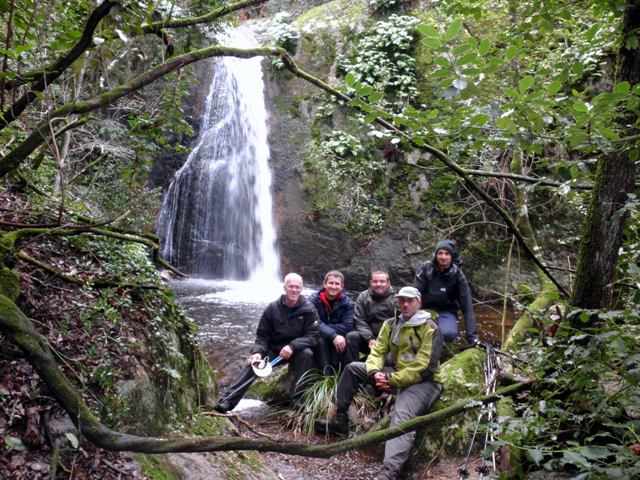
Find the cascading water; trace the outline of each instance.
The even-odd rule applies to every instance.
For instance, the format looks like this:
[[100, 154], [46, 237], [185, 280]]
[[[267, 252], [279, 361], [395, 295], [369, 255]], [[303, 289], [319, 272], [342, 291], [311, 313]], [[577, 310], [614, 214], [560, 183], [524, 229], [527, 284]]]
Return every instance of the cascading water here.
[[[167, 190], [158, 220], [158, 233], [163, 243], [162, 255], [174, 265], [193, 276], [218, 279], [279, 281], [279, 257], [276, 248], [276, 233], [273, 220], [271, 191], [271, 174], [268, 163], [269, 158], [263, 76], [260, 57], [245, 59], [227, 57], [215, 60], [214, 71], [197, 144]], [[229, 32], [225, 44], [246, 48], [258, 46], [249, 28], [241, 27]]]

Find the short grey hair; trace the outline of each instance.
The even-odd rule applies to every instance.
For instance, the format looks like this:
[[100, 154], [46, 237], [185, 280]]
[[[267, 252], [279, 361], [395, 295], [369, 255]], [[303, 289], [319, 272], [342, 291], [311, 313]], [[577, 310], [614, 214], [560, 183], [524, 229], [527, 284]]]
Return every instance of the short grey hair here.
[[291, 281], [295, 281], [296, 280], [300, 282], [302, 286], [303, 285], [303, 281], [302, 277], [299, 274], [292, 272], [287, 274], [284, 278], [284, 283], [285, 285]]

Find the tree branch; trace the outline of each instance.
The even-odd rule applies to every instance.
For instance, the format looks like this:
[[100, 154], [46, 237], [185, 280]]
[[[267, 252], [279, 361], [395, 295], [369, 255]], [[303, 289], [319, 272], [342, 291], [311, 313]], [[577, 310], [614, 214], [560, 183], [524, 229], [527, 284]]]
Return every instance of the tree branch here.
[[225, 5], [215, 9], [209, 13], [202, 16], [169, 20], [165, 20], [141, 25], [142, 31], [146, 33], [152, 33], [157, 35], [162, 29], [173, 28], [182, 28], [205, 23], [209, 23], [214, 20], [237, 10], [261, 4], [269, 0], [243, 0], [235, 3]]
[[53, 64], [35, 76], [27, 92], [11, 105], [0, 117], [0, 131], [21, 115], [24, 110], [37, 98], [36, 92], [42, 92], [48, 85], [54, 81], [76, 60], [93, 44], [93, 34], [97, 26], [103, 18], [107, 16], [111, 8], [120, 2], [112, 0], [104, 0], [92, 13], [88, 19], [81, 38], [66, 55], [60, 58]]
[[21, 349], [28, 360], [35, 368], [53, 396], [69, 415], [79, 431], [98, 447], [112, 451], [128, 451], [150, 453], [191, 452], [242, 450], [267, 451], [313, 457], [328, 457], [366, 446], [379, 443], [425, 426], [477, 408], [482, 405], [516, 393], [530, 385], [529, 381], [515, 384], [502, 389], [490, 395], [485, 395], [478, 398], [462, 400], [449, 407], [406, 421], [394, 428], [389, 428], [369, 433], [335, 443], [318, 445], [297, 442], [285, 443], [268, 439], [251, 439], [240, 437], [223, 435], [210, 437], [177, 437], [173, 438], [151, 437], [144, 437], [117, 432], [103, 425], [90, 410], [77, 390], [59, 368], [46, 341], [35, 328], [33, 324], [15, 304], [4, 295], [0, 295], [0, 330], [7, 338]]

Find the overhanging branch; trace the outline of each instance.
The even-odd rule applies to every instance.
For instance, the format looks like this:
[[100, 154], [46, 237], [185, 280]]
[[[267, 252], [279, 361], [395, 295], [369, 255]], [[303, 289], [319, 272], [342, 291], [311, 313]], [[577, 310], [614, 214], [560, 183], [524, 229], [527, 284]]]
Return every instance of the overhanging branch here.
[[107, 16], [111, 8], [120, 2], [109, 0], [104, 0], [92, 13], [88, 19], [82, 35], [80, 39], [71, 49], [68, 53], [46, 68], [40, 73], [33, 77], [33, 82], [26, 93], [13, 103], [0, 117], [0, 131], [21, 115], [24, 110], [37, 98], [36, 92], [42, 92], [48, 85], [54, 81], [93, 44], [93, 34], [100, 21]]
[[103, 425], [89, 409], [78, 391], [59, 368], [46, 341], [35, 328], [33, 324], [18, 308], [13, 302], [3, 295], [0, 295], [0, 331], [24, 352], [25, 356], [38, 372], [53, 396], [66, 411], [80, 432], [98, 447], [113, 451], [128, 451], [148, 453], [193, 452], [241, 450], [267, 451], [312, 457], [330, 457], [353, 449], [360, 448], [379, 443], [425, 426], [477, 408], [482, 405], [513, 394], [527, 387], [531, 382], [518, 383], [502, 389], [491, 395], [485, 395], [478, 398], [462, 400], [449, 407], [404, 422], [396, 427], [369, 433], [335, 443], [323, 445], [315, 445], [298, 442], [285, 443], [266, 439], [251, 439], [234, 436], [190, 437], [165, 438], [159, 437], [144, 437], [116, 432]]

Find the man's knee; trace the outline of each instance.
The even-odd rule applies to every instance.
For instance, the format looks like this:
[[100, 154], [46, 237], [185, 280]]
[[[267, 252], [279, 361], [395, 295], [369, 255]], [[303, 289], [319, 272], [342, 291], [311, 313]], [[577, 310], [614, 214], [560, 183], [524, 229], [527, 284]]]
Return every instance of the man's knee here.
[[356, 331], [351, 331], [346, 334], [346, 340], [348, 344], [359, 344], [360, 340], [360, 333]]

